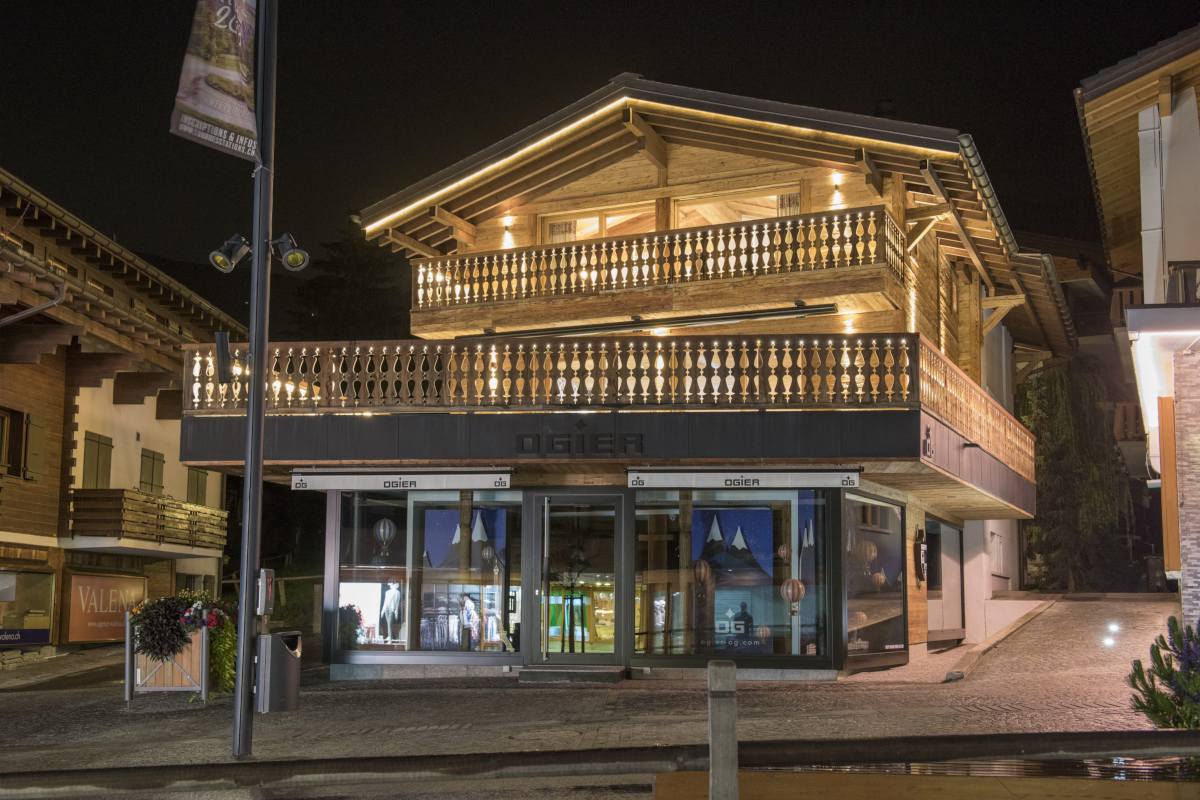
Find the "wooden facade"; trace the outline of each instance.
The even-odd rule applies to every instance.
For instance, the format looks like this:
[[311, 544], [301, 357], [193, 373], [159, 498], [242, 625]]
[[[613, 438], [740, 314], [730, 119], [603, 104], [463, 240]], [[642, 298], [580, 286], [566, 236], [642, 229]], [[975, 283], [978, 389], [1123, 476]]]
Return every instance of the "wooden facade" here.
[[[179, 377], [182, 344], [210, 340], [217, 329], [241, 331], [245, 328], [193, 292], [7, 172], [0, 170], [0, 448], [0, 569], [18, 575], [17, 601], [0, 602], [0, 628], [8, 629], [29, 617], [47, 617], [48, 639], [9, 640], [10, 645], [66, 643], [70, 575], [82, 573], [144, 576], [160, 593], [174, 590], [174, 558], [189, 554], [220, 554], [225, 540], [225, 511], [197, 508], [165, 496], [134, 503], [137, 486], [114, 484], [110, 492], [125, 499], [124, 506], [107, 508], [93, 488], [73, 493], [84, 468], [80, 419], [114, 418], [121, 408], [150, 405], [149, 419], [178, 420], [182, 403]], [[28, 576], [53, 575], [52, 595], [24, 596], [19, 582]], [[83, 395], [104, 386], [103, 409], [81, 408]], [[132, 434], [120, 447], [141, 447]], [[178, 450], [172, 446], [169, 455], [178, 463]], [[179, 548], [163, 553], [163, 544]]]

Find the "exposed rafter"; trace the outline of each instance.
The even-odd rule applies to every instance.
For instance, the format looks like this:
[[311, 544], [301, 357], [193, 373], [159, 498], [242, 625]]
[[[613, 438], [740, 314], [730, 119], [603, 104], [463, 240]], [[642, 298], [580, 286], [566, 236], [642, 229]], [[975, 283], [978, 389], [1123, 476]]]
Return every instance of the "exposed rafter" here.
[[932, 218], [936, 219], [948, 214], [951, 210], [950, 204], [944, 202], [930, 205], [911, 207], [905, 209], [905, 221], [910, 222]]
[[948, 219], [960, 238], [970, 260], [991, 294], [995, 294], [995, 285], [979, 252], [957, 209], [953, 206], [950, 197], [930, 161], [926, 160], [921, 162], [920, 167], [926, 182], [936, 199], [941, 203], [945, 203], [949, 206]]
[[623, 124], [641, 144], [643, 153], [657, 169], [660, 185], [665, 185], [668, 165], [668, 147], [662, 138], [644, 118], [633, 109], [626, 107], [623, 111]]
[[421, 256], [432, 258], [442, 256], [441, 252], [430, 246], [414, 238], [389, 228], [384, 236], [384, 240], [393, 245], [393, 253], [402, 248], [407, 249]]
[[432, 206], [429, 211], [429, 217], [439, 224], [444, 226], [454, 233], [453, 238], [463, 244], [474, 245], [477, 233], [476, 226], [459, 216], [440, 206]]
[[858, 148], [855, 154], [856, 165], [858, 170], [864, 177], [865, 184], [874, 190], [877, 196], [883, 198], [883, 179], [870, 154], [863, 148]]

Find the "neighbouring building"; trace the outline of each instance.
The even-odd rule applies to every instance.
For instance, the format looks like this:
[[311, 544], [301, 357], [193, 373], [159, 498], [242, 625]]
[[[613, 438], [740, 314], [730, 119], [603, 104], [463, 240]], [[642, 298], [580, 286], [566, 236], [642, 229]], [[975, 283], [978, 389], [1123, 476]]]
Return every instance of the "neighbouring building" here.
[[1193, 623], [1200, 615], [1200, 497], [1194, 489], [1200, 482], [1200, 297], [1197, 293], [1200, 264], [1200, 123], [1196, 94], [1200, 81], [1200, 25], [1149, 48], [1081, 82], [1075, 96], [1094, 188], [1109, 269], [1120, 278], [1116, 285], [1124, 320], [1123, 332], [1132, 359], [1149, 464], [1160, 484], [1164, 566], [1168, 577], [1179, 580], [1184, 618]]
[[[1034, 440], [1011, 413], [1015, 346], [1066, 355], [1076, 342], [1051, 258], [1017, 248], [971, 136], [944, 129], [666, 85], [625, 73], [597, 92], [360, 212], [366, 237], [411, 257], [413, 341], [272, 342], [267, 375], [266, 471], [269, 479], [326, 495], [325, 636], [335, 678], [418, 674], [435, 664], [470, 670], [579, 665], [650, 672], [731, 656], [743, 667], [815, 675], [900, 664], [925, 647], [982, 639], [1026, 607], [993, 595], [1018, 586], [1017, 521], [1034, 513]], [[187, 346], [182, 450], [186, 462], [212, 469], [238, 469], [244, 425], [244, 347], [234, 347], [234, 381], [218, 382], [211, 345]]]
[[0, 441], [0, 647], [12, 649], [123, 640], [123, 611], [145, 596], [165, 595], [180, 587], [216, 590], [226, 536], [226, 512], [222, 510], [223, 475], [183, 465], [179, 457], [182, 345], [212, 340], [216, 328], [244, 332], [244, 328], [185, 287], [8, 173], [0, 170]]

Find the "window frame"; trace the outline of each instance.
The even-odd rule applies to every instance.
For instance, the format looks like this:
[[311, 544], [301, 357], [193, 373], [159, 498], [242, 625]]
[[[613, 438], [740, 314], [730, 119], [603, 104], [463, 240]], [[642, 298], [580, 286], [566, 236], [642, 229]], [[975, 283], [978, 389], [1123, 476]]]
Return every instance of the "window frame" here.
[[[578, 242], [587, 242], [610, 238], [607, 232], [608, 216], [624, 213], [635, 213], [649, 211], [650, 215], [655, 215], [655, 205], [653, 201], [614, 206], [610, 206], [562, 212], [552, 212], [538, 215], [537, 222], [538, 246], [547, 246], [566, 245]], [[549, 228], [552, 223], [573, 221], [592, 216], [599, 218], [597, 236], [581, 239], [577, 238], [569, 242], [550, 242]], [[641, 233], [627, 234], [632, 236], [645, 235]]]

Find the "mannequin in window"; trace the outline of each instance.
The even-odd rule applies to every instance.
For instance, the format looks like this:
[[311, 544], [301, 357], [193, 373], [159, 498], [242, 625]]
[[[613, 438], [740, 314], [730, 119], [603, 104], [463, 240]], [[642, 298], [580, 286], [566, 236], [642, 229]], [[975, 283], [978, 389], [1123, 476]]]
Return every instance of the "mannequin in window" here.
[[460, 593], [459, 598], [459, 617], [461, 626], [460, 649], [470, 651], [475, 649], [478, 638], [477, 628], [480, 620], [474, 603], [466, 593]]
[[401, 594], [398, 582], [393, 580], [388, 582], [388, 588], [384, 595], [381, 613], [381, 620], [386, 627], [386, 634], [385, 643], [400, 642], [401, 604]]

